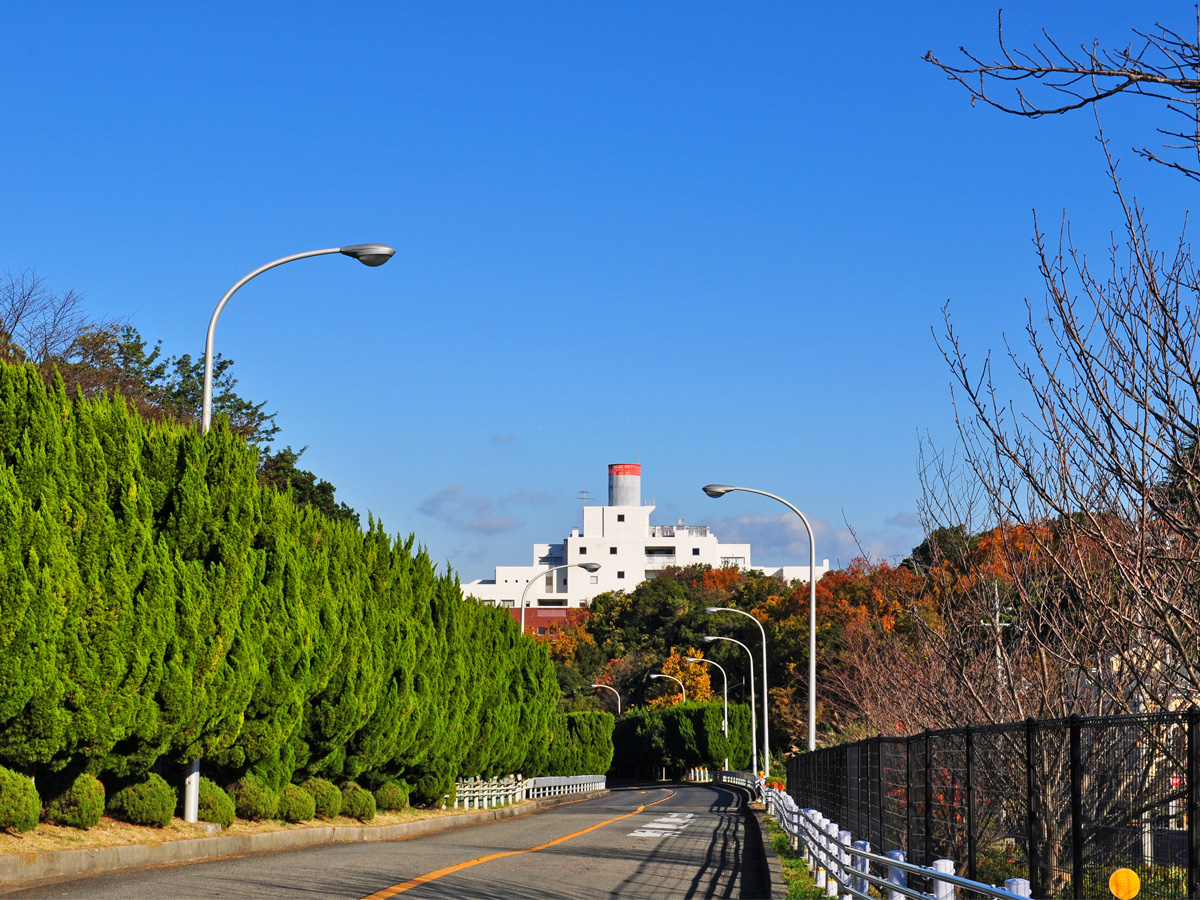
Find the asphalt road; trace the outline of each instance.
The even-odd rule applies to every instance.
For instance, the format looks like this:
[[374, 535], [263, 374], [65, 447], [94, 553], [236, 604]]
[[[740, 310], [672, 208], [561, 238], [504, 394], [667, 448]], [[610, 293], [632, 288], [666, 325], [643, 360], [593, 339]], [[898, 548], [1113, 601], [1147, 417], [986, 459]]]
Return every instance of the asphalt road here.
[[646, 786], [616, 789], [605, 797], [557, 807], [527, 816], [400, 841], [340, 844], [207, 862], [105, 874], [15, 893], [7, 897], [143, 900], [209, 900], [213, 898], [383, 900], [395, 896], [410, 900], [481, 898], [520, 900], [524, 898], [768, 898], [769, 876], [757, 824], [741, 810], [742, 796], [732, 789], [710, 785]]

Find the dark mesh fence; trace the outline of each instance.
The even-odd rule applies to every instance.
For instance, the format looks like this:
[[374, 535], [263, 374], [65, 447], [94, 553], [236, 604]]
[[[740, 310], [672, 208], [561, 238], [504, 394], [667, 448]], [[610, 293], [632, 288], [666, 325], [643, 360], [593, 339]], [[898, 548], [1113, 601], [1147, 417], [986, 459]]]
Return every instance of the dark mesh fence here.
[[935, 859], [953, 859], [961, 875], [1000, 886], [1010, 877], [1029, 878], [1036, 898], [1088, 898], [1109, 896], [1108, 878], [1116, 868], [1132, 868], [1141, 880], [1140, 899], [1200, 897], [1200, 711], [1133, 716], [1034, 721], [1008, 725], [939, 730], [901, 738], [876, 738], [795, 756], [788, 760], [788, 791], [802, 808], [815, 808], [879, 852], [904, 850], [910, 862], [929, 866]]

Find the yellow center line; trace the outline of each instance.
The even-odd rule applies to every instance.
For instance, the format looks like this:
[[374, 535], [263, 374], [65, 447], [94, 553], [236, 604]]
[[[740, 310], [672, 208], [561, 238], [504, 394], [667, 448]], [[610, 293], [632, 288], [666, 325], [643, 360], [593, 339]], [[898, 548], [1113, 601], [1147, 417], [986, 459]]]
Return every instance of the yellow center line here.
[[605, 826], [641, 813], [649, 806], [656, 805], [674, 796], [674, 791], [668, 790], [667, 796], [641, 806], [632, 812], [601, 822], [589, 827], [530, 848], [520, 850], [500, 852], [470, 860], [430, 872], [401, 883], [382, 889], [361, 899], [363, 900], [385, 900], [403, 892], [462, 870], [497, 859], [542, 850], [575, 838]]

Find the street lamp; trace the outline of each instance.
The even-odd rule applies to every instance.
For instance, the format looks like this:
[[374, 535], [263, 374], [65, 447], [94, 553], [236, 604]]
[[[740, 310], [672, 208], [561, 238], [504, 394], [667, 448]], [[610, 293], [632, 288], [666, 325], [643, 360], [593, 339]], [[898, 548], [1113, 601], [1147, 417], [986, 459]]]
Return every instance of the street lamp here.
[[[589, 562], [585, 563], [574, 563], [557, 566], [538, 573], [537, 577], [550, 574], [557, 571], [573, 567], [581, 567], [590, 573], [594, 573], [600, 569], [600, 565], [596, 563]], [[531, 578], [527, 583], [522, 593], [520, 602], [521, 608], [520, 624], [522, 634], [525, 634], [525, 596], [536, 579]]]
[[765, 630], [761, 622], [756, 618], [748, 613], [734, 608], [706, 607], [706, 613], [711, 614], [724, 611], [737, 613], [750, 619], [758, 625], [762, 640], [763, 690], [764, 738], [764, 774], [769, 776], [770, 757], [769, 750], [769, 718], [766, 639]]
[[[774, 499], [791, 509], [800, 519], [807, 530], [810, 546], [809, 647], [808, 751], [815, 751], [816, 687], [816, 586], [815, 541], [812, 527], [805, 515], [793, 505], [777, 495], [751, 488], [714, 484], [709, 484], [702, 489], [709, 497], [718, 498], [732, 491], [740, 491], [758, 494]], [[764, 704], [766, 701], [766, 691], [764, 686]]]
[[683, 693], [683, 703], [686, 703], [686, 688], [681, 680], [672, 676], [661, 673], [653, 673], [648, 676], [652, 679], [664, 678], [672, 680], [679, 684]]
[[747, 653], [749, 664], [751, 687], [751, 728], [752, 762], [753, 770], [756, 776], [758, 772], [757, 755], [757, 730], [755, 710], [754, 662], [752, 653], [745, 644], [732, 638], [721, 636], [706, 635], [703, 640], [710, 643], [716, 641], [727, 641], [737, 644]]
[[621, 698], [618, 691], [610, 686], [601, 684], [592, 684], [591, 687], [596, 688], [602, 688], [613, 692], [617, 698], [617, 711], [618, 717], [621, 713]]
[[[377, 267], [387, 262], [395, 253], [394, 249], [382, 244], [363, 244], [305, 252], [278, 259], [251, 272], [236, 283], [223, 297], [212, 314], [206, 336], [205, 362], [201, 421], [203, 434], [210, 430], [211, 418], [213, 367], [213, 351], [216, 325], [223, 309], [235, 292], [258, 275], [282, 264], [308, 257], [338, 253], [357, 259], [367, 266]], [[189, 823], [198, 821], [199, 760], [190, 760], [186, 766], [184, 806], [184, 821]]]
[[[724, 668], [714, 661], [705, 658], [685, 657], [686, 661], [693, 663], [703, 663], [712, 665], [716, 667], [720, 670], [723, 677], [724, 714], [723, 721], [723, 732], [727, 740], [728, 737], [728, 702], [727, 687], [728, 689], [727, 677]], [[727, 756], [725, 762], [725, 769], [729, 769]]]
[[390, 247], [380, 244], [363, 244], [305, 252], [280, 258], [257, 269], [242, 278], [226, 293], [217, 306], [211, 318], [207, 332], [202, 409], [202, 431], [207, 432], [210, 426], [211, 418], [213, 368], [213, 353], [215, 330], [221, 312], [235, 292], [258, 275], [280, 265], [303, 258], [339, 253], [357, 259], [365, 265], [373, 267], [383, 266], [396, 252]]

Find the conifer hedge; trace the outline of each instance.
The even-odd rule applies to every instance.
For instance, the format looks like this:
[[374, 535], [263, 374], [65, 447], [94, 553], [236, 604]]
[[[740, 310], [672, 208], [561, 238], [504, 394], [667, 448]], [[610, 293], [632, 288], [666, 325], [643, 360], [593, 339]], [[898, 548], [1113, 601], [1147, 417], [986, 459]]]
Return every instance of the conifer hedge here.
[[[49, 388], [34, 368], [0, 365], [0, 766], [69, 784], [82, 771], [127, 783], [144, 779], [152, 766], [201, 759], [202, 771], [224, 784], [252, 774], [274, 789], [312, 777], [380, 783], [393, 778], [411, 787], [413, 802], [439, 802], [459, 775], [547, 772], [554, 741], [573, 741], [571, 726], [554, 716], [559, 689], [545, 648], [523, 637], [507, 611], [463, 600], [456, 575], [438, 570], [413, 537], [393, 538], [372, 518], [365, 529], [326, 517], [255, 481], [256, 453], [220, 421], [204, 436], [191, 426], [140, 419], [121, 399], [68, 397], [59, 379]], [[596, 746], [575, 755], [590, 764], [605, 753], [605, 728], [590, 728]]]
[[700, 766], [720, 768], [728, 756], [730, 766], [737, 770], [746, 770], [751, 766], [750, 711], [746, 704], [729, 704], [729, 739], [723, 733], [723, 702], [706, 703], [692, 702], [664, 708], [635, 709], [628, 712], [617, 725], [613, 738], [614, 748], [613, 769], [621, 775], [646, 777], [653, 774], [662, 766], [675, 771]]

